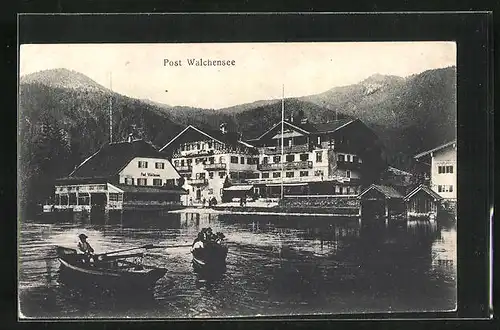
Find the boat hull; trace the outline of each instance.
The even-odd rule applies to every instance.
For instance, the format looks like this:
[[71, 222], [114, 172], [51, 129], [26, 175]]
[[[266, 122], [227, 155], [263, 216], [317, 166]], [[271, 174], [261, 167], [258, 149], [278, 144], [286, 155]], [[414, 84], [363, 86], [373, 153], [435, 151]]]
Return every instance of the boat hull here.
[[82, 267], [64, 258], [58, 258], [61, 264], [59, 278], [62, 283], [82, 287], [100, 288], [110, 290], [126, 290], [130, 292], [141, 292], [153, 289], [157, 281], [166, 274], [166, 270], [158, 268], [146, 268], [139, 270], [118, 270], [102, 268], [97, 265], [94, 267]]
[[198, 249], [192, 252], [192, 261], [193, 269], [198, 273], [221, 273], [225, 272], [226, 268], [226, 260], [228, 249], [224, 246], [215, 246], [217, 247]]

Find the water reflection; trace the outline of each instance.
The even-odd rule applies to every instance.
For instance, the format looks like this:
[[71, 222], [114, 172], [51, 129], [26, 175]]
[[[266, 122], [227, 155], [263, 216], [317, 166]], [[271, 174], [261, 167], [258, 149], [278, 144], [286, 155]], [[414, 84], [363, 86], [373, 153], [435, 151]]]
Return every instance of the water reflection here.
[[[391, 223], [362, 221], [322, 217], [316, 218], [273, 216], [257, 216], [187, 213], [165, 215], [129, 214], [112, 215], [102, 220], [91, 216], [66, 219], [42, 219], [23, 223], [20, 241], [20, 265], [19, 284], [22, 310], [25, 315], [44, 317], [107, 317], [111, 316], [160, 317], [218, 317], [229, 316], [364, 312], [449, 310], [454, 308], [456, 299], [456, 232], [453, 225], [418, 221]], [[182, 247], [148, 251], [146, 262], [169, 270], [166, 276], [159, 281], [152, 296], [145, 300], [134, 299], [128, 303], [118, 297], [98, 294], [96, 298], [85, 292], [66, 287], [59, 282], [57, 271], [59, 266], [57, 261], [29, 261], [36, 257], [53, 255], [53, 245], [76, 246], [78, 233], [85, 232], [97, 253], [152, 243], [170, 245], [190, 243], [202, 227], [212, 227], [214, 232], [223, 231], [230, 243], [226, 272], [215, 278], [204, 278], [193, 272], [189, 247]]]

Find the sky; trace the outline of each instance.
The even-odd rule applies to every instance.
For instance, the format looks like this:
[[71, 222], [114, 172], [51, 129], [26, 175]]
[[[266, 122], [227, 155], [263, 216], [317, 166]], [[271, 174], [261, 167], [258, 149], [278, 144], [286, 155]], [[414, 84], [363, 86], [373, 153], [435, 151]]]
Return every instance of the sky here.
[[[56, 68], [64, 68], [80, 72], [102, 85], [129, 97], [146, 99], [175, 106], [179, 105], [217, 109], [254, 101], [281, 98], [283, 89], [285, 97], [296, 97], [320, 93], [335, 87], [355, 84], [376, 73], [405, 77], [428, 70], [456, 65], [456, 46], [454, 42], [309, 42], [305, 43], [234, 43], [168, 44], [21, 44], [19, 68], [20, 75]], [[234, 60], [234, 66], [189, 66], [187, 59], [201, 59], [206, 60]], [[180, 63], [176, 66], [165, 65], [165, 60]]]

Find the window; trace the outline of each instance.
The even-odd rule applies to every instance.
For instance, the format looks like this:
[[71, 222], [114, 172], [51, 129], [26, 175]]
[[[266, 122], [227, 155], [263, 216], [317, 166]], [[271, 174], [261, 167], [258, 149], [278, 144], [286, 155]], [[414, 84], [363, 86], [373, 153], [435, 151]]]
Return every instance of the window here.
[[287, 178], [291, 178], [294, 177], [294, 172], [286, 172], [286, 176]]
[[343, 187], [337, 185], [336, 187], [335, 185], [335, 193], [337, 194], [341, 194], [342, 190], [341, 188]]
[[276, 163], [280, 163], [281, 161], [281, 156], [274, 156], [273, 158], [273, 162]]
[[240, 157], [240, 164], [245, 164], [245, 157]]
[[148, 166], [147, 167], [148, 163], [145, 161], [139, 161], [138, 164], [138, 168], [147, 168]]
[[117, 193], [109, 193], [109, 201], [118, 202], [119, 200], [119, 194]]
[[127, 185], [134, 185], [134, 179], [132, 178], [125, 178], [124, 183]]
[[346, 177], [349, 178], [351, 177], [351, 171], [350, 170], [346, 170]]
[[231, 156], [231, 161], [230, 159], [231, 163], [236, 164], [238, 163], [238, 157], [234, 156]]
[[293, 162], [295, 159], [295, 155], [286, 155], [286, 161], [289, 162]]
[[291, 138], [288, 140], [288, 145], [290, 148], [293, 144], [293, 142]]
[[317, 139], [317, 144], [320, 145], [321, 143], [321, 136], [318, 136]]
[[344, 162], [345, 158], [343, 157], [346, 157], [342, 154], [339, 154], [338, 157], [338, 161], [340, 162]]
[[197, 143], [196, 146], [197, 149], [199, 150], [201, 147], [199, 143]]
[[214, 172], [209, 172], [209, 179], [213, 179], [214, 175]]
[[225, 172], [219, 172], [219, 178], [224, 178], [226, 174]]
[[180, 162], [180, 165], [183, 166], [185, 165], [185, 161], [183, 158]]
[[304, 177], [309, 176], [309, 172], [307, 171], [300, 171], [300, 177]]
[[269, 178], [269, 174], [267, 171], [266, 173], [262, 173], [262, 178]]
[[210, 150], [213, 146], [213, 143], [212, 142], [208, 142], [208, 147]]
[[186, 162], [188, 166], [192, 164], [192, 159], [187, 159]]
[[317, 163], [321, 163], [322, 161], [322, 152], [316, 152], [316, 161]]
[[164, 169], [164, 165], [166, 165], [162, 162], [156, 162], [155, 164], [155, 168], [158, 169]]
[[174, 160], [174, 165], [175, 167], [179, 167], [179, 160]]
[[224, 156], [220, 156], [219, 159], [219, 163], [224, 163], [225, 161], [225, 160]]
[[147, 179], [145, 178], [138, 178], [137, 181], [137, 185], [142, 186], [146, 186], [147, 184]]
[[358, 157], [357, 156], [353, 156], [352, 159], [353, 163], [358, 163]]
[[210, 164], [214, 164], [215, 160], [215, 158], [213, 157], [209, 157], [208, 161], [209, 161]]
[[208, 195], [212, 195], [213, 193], [213, 188], [209, 188], [208, 191]]
[[165, 185], [167, 185], [171, 186], [175, 185], [175, 179], [167, 179]]
[[351, 162], [351, 155], [346, 155], [346, 160], [347, 162]]
[[156, 186], [161, 186], [162, 184], [162, 179], [153, 179], [153, 185]]
[[263, 157], [262, 165], [263, 164], [268, 164], [268, 157]]
[[302, 154], [300, 155], [300, 159], [301, 161], [305, 161], [309, 160], [309, 154]]
[[453, 167], [452, 165], [450, 166], [438, 166], [438, 174], [451, 173], [453, 173]]
[[237, 172], [229, 172], [229, 175], [231, 179], [237, 179]]
[[281, 176], [281, 172], [273, 172], [273, 178], [280, 178]]
[[453, 185], [438, 185], [438, 192], [453, 192]]
[[251, 165], [254, 164], [254, 159], [252, 158], [247, 158], [247, 164]]
[[315, 176], [323, 176], [324, 174], [323, 170], [316, 170], [314, 173]]

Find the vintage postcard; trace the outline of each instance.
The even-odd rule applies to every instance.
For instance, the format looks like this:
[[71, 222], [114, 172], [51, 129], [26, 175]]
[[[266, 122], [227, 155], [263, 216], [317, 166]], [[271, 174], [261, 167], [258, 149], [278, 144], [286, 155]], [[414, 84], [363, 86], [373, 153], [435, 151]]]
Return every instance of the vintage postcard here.
[[21, 44], [19, 56], [19, 173], [18, 298], [20, 319], [109, 318], [215, 318], [456, 311], [457, 301], [457, 185], [456, 44], [452, 42], [280, 42], [276, 43]]

